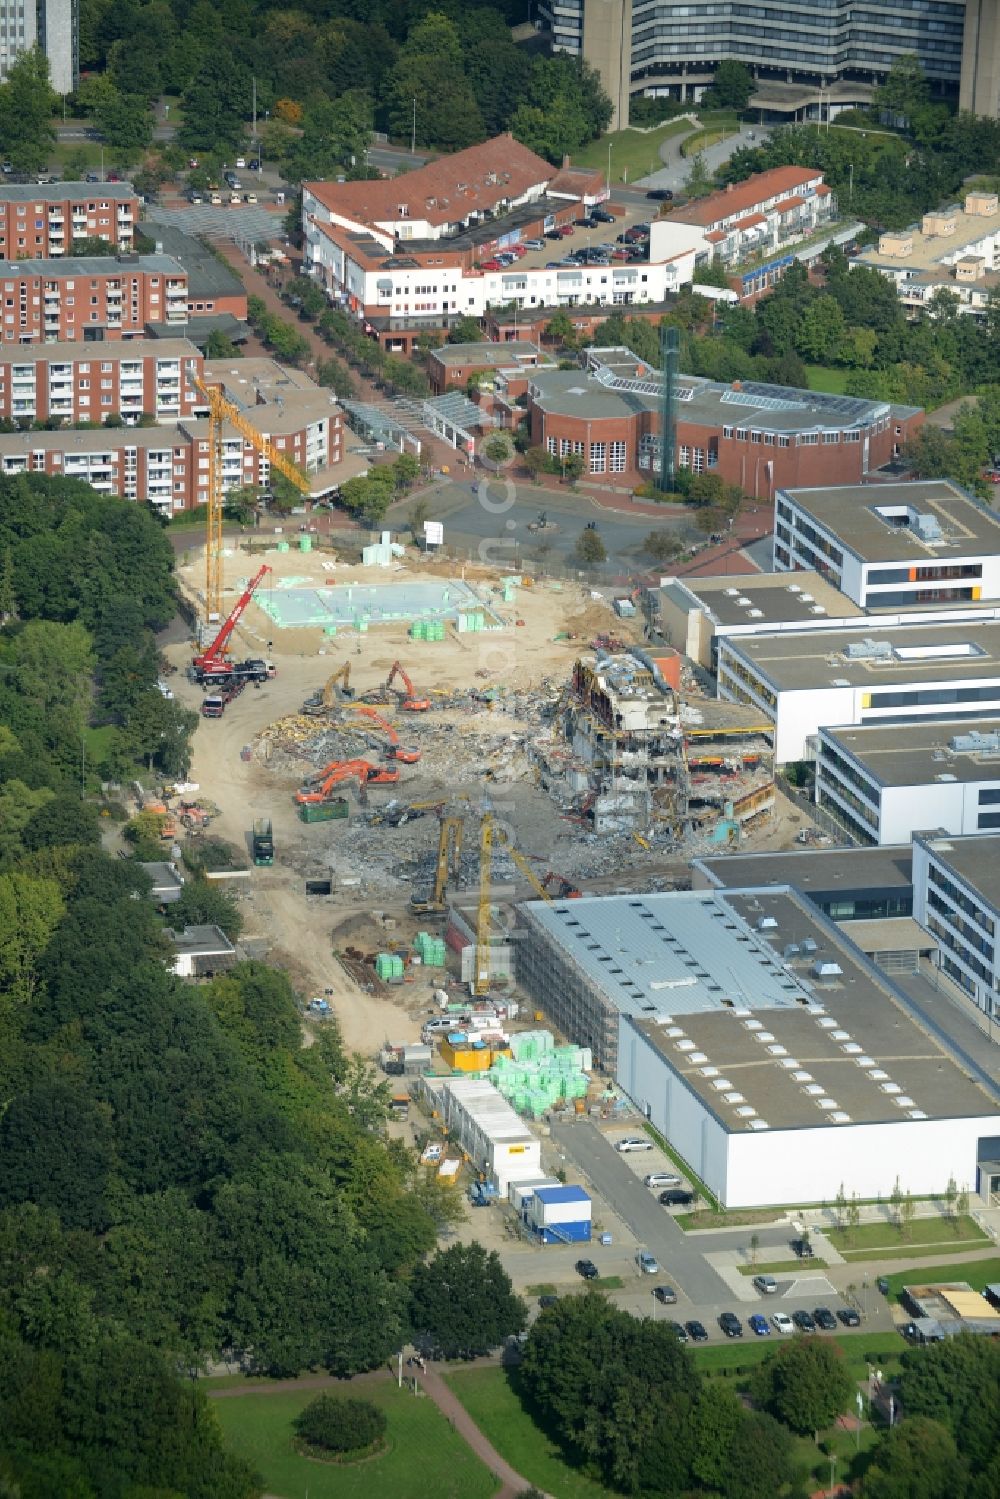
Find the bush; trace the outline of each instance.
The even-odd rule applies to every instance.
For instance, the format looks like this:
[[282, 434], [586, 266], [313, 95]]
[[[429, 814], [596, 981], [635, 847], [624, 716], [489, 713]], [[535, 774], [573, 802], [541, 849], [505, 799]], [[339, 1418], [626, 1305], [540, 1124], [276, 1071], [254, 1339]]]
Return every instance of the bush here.
[[293, 1423], [299, 1437], [310, 1446], [332, 1453], [344, 1454], [360, 1452], [377, 1444], [384, 1438], [387, 1423], [385, 1413], [371, 1402], [350, 1398], [337, 1398], [323, 1394], [305, 1407]]

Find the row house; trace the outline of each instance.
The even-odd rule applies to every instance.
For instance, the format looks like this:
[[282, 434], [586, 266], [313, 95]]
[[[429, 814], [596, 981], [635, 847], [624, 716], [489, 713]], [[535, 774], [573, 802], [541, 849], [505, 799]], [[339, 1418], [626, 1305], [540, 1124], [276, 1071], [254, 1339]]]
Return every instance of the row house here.
[[140, 202], [133, 186], [127, 183], [60, 182], [40, 185], [0, 184], [0, 260], [43, 260], [73, 255], [76, 243], [88, 239], [100, 239], [120, 250], [132, 250]]
[[68, 424], [84, 421], [104, 422], [108, 416], [121, 417], [126, 424], [136, 424], [145, 415], [161, 423], [174, 422], [203, 409], [204, 403], [191, 378], [203, 376], [204, 360], [198, 349], [186, 339], [138, 340], [107, 341], [99, 350], [73, 343], [0, 346], [0, 417], [27, 424], [61, 419]]
[[176, 261], [163, 255], [129, 256], [57, 260], [13, 261], [0, 265], [0, 297], [2, 301], [0, 343], [20, 344], [97, 341], [142, 336], [147, 324], [182, 327], [187, 323], [188, 282], [186, 273]]

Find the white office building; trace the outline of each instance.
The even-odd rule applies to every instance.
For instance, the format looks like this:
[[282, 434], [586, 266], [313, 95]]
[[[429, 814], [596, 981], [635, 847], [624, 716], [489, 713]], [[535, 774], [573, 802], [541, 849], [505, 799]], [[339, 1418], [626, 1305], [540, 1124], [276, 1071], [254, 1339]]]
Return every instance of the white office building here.
[[518, 979], [572, 1039], [587, 1045], [613, 1031], [612, 1069], [620, 1087], [727, 1208], [833, 1201], [840, 1187], [863, 1198], [889, 1195], [898, 1176], [902, 1190], [919, 1195], [944, 1191], [950, 1177], [974, 1185], [989, 1160], [1000, 1120], [995, 1097], [913, 1019], [905, 995], [808, 898], [781, 884], [765, 888], [589, 898], [521, 907], [526, 931], [517, 946]]
[[65, 95], [73, 91], [79, 81], [79, 40], [77, 0], [4, 0], [0, 7], [0, 83], [5, 79], [12, 65], [26, 52], [37, 45], [43, 50], [49, 61], [51, 86], [57, 94]]
[[815, 756], [819, 729], [868, 724], [925, 726], [943, 718], [971, 722], [1000, 715], [1000, 623], [996, 620], [956, 620], [885, 627], [869, 617], [851, 628], [718, 639], [717, 693], [721, 697], [762, 708], [774, 724], [775, 760], [779, 765]]
[[1000, 1020], [1000, 967], [997, 954], [997, 938], [1000, 928], [1000, 839], [997, 835], [951, 839], [936, 833], [917, 836], [913, 842], [914, 917], [935, 936], [939, 944], [938, 961], [943, 971], [958, 985], [989, 1021]]
[[942, 604], [965, 604], [1000, 600], [1000, 520], [949, 479], [876, 485], [856, 485], [778, 490], [775, 497], [774, 561], [776, 570], [816, 570], [861, 608], [868, 610], [907, 610]]
[[845, 728], [820, 727], [815, 769], [815, 800], [858, 844], [905, 845], [919, 829], [932, 827], [958, 837], [1000, 829], [1000, 719], [969, 722], [942, 720], [908, 725], [903, 735], [898, 728], [875, 725]]

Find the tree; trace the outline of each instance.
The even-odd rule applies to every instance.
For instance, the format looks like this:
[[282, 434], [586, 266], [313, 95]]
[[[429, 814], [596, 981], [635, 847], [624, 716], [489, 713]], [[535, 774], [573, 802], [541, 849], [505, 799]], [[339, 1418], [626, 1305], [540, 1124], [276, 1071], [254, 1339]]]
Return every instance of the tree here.
[[397, 490], [403, 492], [409, 489], [420, 473], [420, 461], [415, 455], [403, 452], [394, 461], [392, 467], [394, 485]]
[[53, 880], [33, 878], [16, 871], [0, 876], [0, 990], [6, 991], [7, 998], [19, 1002], [29, 1001], [35, 993], [38, 982], [40, 960], [63, 914], [64, 907], [59, 887]]
[[910, 1236], [916, 1206], [911, 1193], [907, 1190], [902, 1199], [899, 1212], [900, 1230], [904, 1237]]
[[218, 359], [238, 359], [243, 357], [241, 349], [235, 344], [219, 329], [214, 329], [209, 333], [205, 346], [205, 358], [213, 360]]
[[415, 116], [417, 142], [449, 150], [461, 149], [482, 138], [485, 133], [481, 116], [464, 68], [459, 30], [455, 23], [442, 13], [431, 11], [411, 28], [385, 86], [386, 109], [389, 133], [409, 140]]
[[107, 1188], [114, 1157], [110, 1116], [73, 1080], [44, 1081], [17, 1094], [0, 1121], [0, 1206], [29, 1202], [57, 1211], [64, 1226], [101, 1232], [108, 1224]]
[[480, 450], [482, 458], [499, 467], [504, 466], [512, 460], [515, 452], [513, 441], [509, 433], [505, 431], [498, 431], [489, 435], [482, 444]]
[[426, 1335], [448, 1358], [491, 1350], [524, 1328], [527, 1317], [525, 1303], [515, 1294], [497, 1253], [476, 1243], [452, 1245], [435, 1253], [428, 1262], [417, 1266], [412, 1277], [410, 1323], [418, 1337]]
[[647, 535], [643, 543], [643, 551], [655, 561], [660, 562], [666, 562], [676, 559], [683, 550], [682, 544], [674, 534], [665, 530], [654, 530]]
[[52, 846], [75, 845], [97, 847], [100, 843], [100, 832], [96, 810], [90, 805], [82, 802], [76, 797], [56, 796], [35, 812], [26, 825], [22, 836], [25, 848], [34, 851]]
[[766, 1360], [751, 1377], [751, 1391], [754, 1402], [798, 1434], [816, 1433], [833, 1422], [846, 1407], [852, 1395], [852, 1380], [847, 1369], [842, 1351], [835, 1345], [814, 1336], [806, 1336], [782, 1347]]
[[50, 87], [49, 64], [44, 51], [36, 45], [19, 56], [7, 70], [5, 83], [0, 86], [0, 136], [5, 154], [18, 172], [35, 173], [46, 167], [55, 142], [55, 133], [50, 122], [56, 97]]
[[690, 198], [698, 198], [706, 196], [714, 189], [714, 183], [713, 178], [705, 162], [703, 152], [698, 152], [693, 156], [684, 184], [684, 190]]
[[975, 1473], [984, 1472], [993, 1460], [1000, 1440], [1000, 1349], [995, 1340], [965, 1333], [925, 1348], [907, 1350], [902, 1357], [899, 1392], [906, 1412], [906, 1427], [914, 1419], [938, 1423], [946, 1429]]
[[12, 552], [9, 545], [4, 551], [2, 564], [0, 564], [0, 628], [10, 620], [16, 617], [17, 607], [14, 584]]
[[551, 466], [550, 454], [542, 446], [532, 446], [527, 449], [523, 456], [524, 463], [529, 472], [533, 484], [538, 485], [540, 474], [550, 472]]
[[154, 120], [147, 98], [134, 94], [116, 94], [103, 103], [94, 116], [98, 130], [105, 141], [119, 152], [131, 157], [138, 155], [148, 147], [152, 139]]
[[578, 561], [586, 567], [596, 566], [606, 561], [607, 555], [605, 544], [597, 531], [585, 529], [578, 537], [574, 547], [574, 553]]
[[760, 1236], [755, 1232], [750, 1235], [749, 1246], [750, 1263], [752, 1267], [756, 1267], [758, 1253], [760, 1248]]
[[546, 325], [544, 337], [564, 348], [569, 348], [575, 345], [576, 339], [576, 331], [569, 315], [564, 309], [558, 309]]
[[293, 1425], [298, 1435], [308, 1446], [335, 1453], [355, 1453], [362, 1450], [372, 1448], [384, 1438], [387, 1425], [385, 1412], [370, 1401], [321, 1395], [307, 1405], [294, 1420]]
[[922, 65], [916, 54], [909, 53], [900, 56], [895, 59], [886, 78], [876, 91], [874, 103], [883, 118], [887, 117], [894, 123], [906, 123], [917, 109], [926, 104], [929, 91], [928, 81]]
[[251, 79], [245, 67], [231, 59], [221, 71], [215, 56], [206, 59], [183, 96], [184, 116], [177, 138], [179, 144], [189, 150], [214, 151], [224, 155], [234, 153], [243, 137], [245, 120], [248, 114], [251, 96]]
[[755, 87], [753, 75], [745, 65], [735, 60], [727, 59], [719, 63], [711, 85], [702, 98], [702, 107], [712, 109], [732, 109], [739, 113], [745, 110]]
[[242, 928], [243, 918], [231, 895], [218, 885], [203, 879], [186, 880], [179, 897], [170, 907], [169, 914], [171, 924], [177, 931], [188, 925], [208, 924], [218, 926], [231, 941], [236, 941]]
[[963, 1184], [958, 1193], [955, 1206], [956, 1210], [956, 1222], [969, 1215], [969, 1192], [967, 1184]]
[[462, 315], [448, 331], [448, 343], [453, 344], [472, 343], [479, 342], [482, 337], [482, 331], [479, 319], [470, 315]]
[[852, 1192], [851, 1198], [847, 1208], [847, 1222], [848, 1230], [853, 1239], [860, 1225], [861, 1215], [861, 1209], [859, 1200], [856, 1192]]
[[843, 1182], [841, 1182], [835, 1199], [834, 1210], [836, 1226], [839, 1231], [843, 1231], [847, 1218], [847, 1200]]
[[908, 1413], [906, 1422], [889, 1433], [864, 1476], [861, 1492], [865, 1499], [959, 1499], [966, 1492], [963, 1466], [959, 1461], [955, 1442], [945, 1427], [936, 1421]]
[[892, 1219], [898, 1230], [902, 1231], [902, 1207], [903, 1195], [898, 1174], [897, 1174], [889, 1200]]
[[569, 481], [571, 488], [575, 489], [577, 484], [585, 469], [585, 460], [582, 454], [573, 452], [565, 455], [560, 460], [563, 474]]
[[810, 302], [802, 319], [796, 338], [796, 348], [803, 358], [815, 363], [826, 364], [837, 362], [841, 356], [846, 330], [843, 312], [834, 297], [829, 295], [820, 295]]

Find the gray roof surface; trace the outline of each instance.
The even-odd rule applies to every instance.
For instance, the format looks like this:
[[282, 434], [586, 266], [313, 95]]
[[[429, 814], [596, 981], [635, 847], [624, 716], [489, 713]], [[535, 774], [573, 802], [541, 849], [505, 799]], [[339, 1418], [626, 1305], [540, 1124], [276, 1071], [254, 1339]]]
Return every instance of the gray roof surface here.
[[820, 729], [821, 738], [827, 738], [842, 752], [861, 764], [868, 775], [880, 785], [888, 787], [920, 786], [943, 780], [965, 783], [1000, 782], [1000, 753], [953, 751], [949, 746], [955, 736], [975, 734], [1000, 734], [1000, 718], [976, 720], [917, 722], [908, 725], [902, 737], [898, 726], [871, 725], [857, 727]]
[[950, 837], [945, 835], [924, 833], [915, 836], [934, 852], [937, 859], [948, 867], [969, 886], [977, 891], [985, 902], [1000, 912], [1000, 834], [971, 835], [963, 837]]
[[[993, 1101], [913, 1018], [893, 985], [804, 898], [785, 888], [767, 892], [732, 892], [719, 902], [731, 918], [749, 924], [764, 917], [776, 920], [776, 928], [754, 936], [775, 967], [808, 994], [808, 1002], [770, 1008], [744, 999], [734, 1007], [681, 1011], [669, 996], [662, 1000], [664, 1015], [633, 1021], [731, 1133], [750, 1131], [755, 1120], [764, 1120], [772, 1128], [805, 1128], [908, 1120], [914, 1117], [958, 1118], [994, 1115]], [[782, 950], [809, 937], [817, 943], [817, 953], [782, 961]], [[826, 982], [810, 975], [817, 958], [836, 964], [841, 971]]]
[[[934, 480], [797, 489], [787, 491], [789, 498], [818, 524], [833, 535], [846, 550], [865, 562], [911, 561], [942, 557], [953, 563], [964, 557], [1000, 552], [1000, 520], [949, 479]], [[876, 512], [875, 506], [910, 506], [919, 513], [934, 516], [943, 532], [940, 541], [923, 541], [912, 527], [892, 525]]]
[[[678, 421], [705, 426], [737, 425], [775, 432], [794, 432], [827, 429], [844, 430], [864, 426], [891, 409], [886, 403], [746, 381], [738, 387], [683, 374], [678, 376]], [[659, 411], [659, 398], [655, 391], [612, 388], [582, 370], [550, 372], [538, 375], [536, 403], [545, 411], [594, 419], [622, 417], [641, 410]], [[898, 407], [900, 413], [913, 414], [918, 408]]]
[[234, 946], [218, 926], [207, 924], [185, 926], [181, 931], [167, 928], [166, 933], [172, 945], [177, 951], [199, 955], [212, 956], [222, 953], [227, 954], [235, 952]]
[[75, 181], [62, 181], [50, 184], [16, 184], [4, 182], [0, 186], [0, 201], [29, 202], [38, 201], [47, 202], [77, 201], [96, 199], [119, 200], [138, 199], [138, 194], [130, 182], [104, 183], [95, 183]]
[[539, 359], [555, 368], [555, 362], [536, 344], [529, 341], [514, 340], [504, 343], [481, 341], [446, 345], [434, 351], [433, 358], [446, 366], [476, 364], [487, 366], [498, 366], [515, 365], [522, 359]]
[[54, 278], [125, 275], [139, 272], [158, 273], [180, 276], [184, 274], [182, 265], [166, 255], [145, 255], [74, 257], [60, 257], [55, 259], [0, 261], [0, 280], [22, 277]]
[[169, 359], [197, 356], [198, 350], [187, 337], [180, 337], [170, 328], [168, 336], [162, 339], [139, 338], [133, 339], [110, 339], [91, 342], [72, 341], [22, 345], [3, 345], [0, 360], [14, 364], [41, 363], [54, 364], [84, 361], [127, 361], [151, 357]]
[[[819, 574], [811, 571], [795, 571], [755, 575], [676, 579], [661, 590], [678, 607], [689, 609], [698, 604], [719, 623], [725, 625], [775, 623], [791, 623], [813, 619], [817, 608], [822, 609], [832, 618], [855, 618], [864, 612]], [[750, 609], [761, 610], [760, 616], [751, 614]]]
[[[982, 679], [992, 680], [1000, 674], [1000, 621], [884, 627], [873, 619], [871, 631], [864, 638], [857, 629], [779, 633], [726, 639], [724, 649], [742, 656], [777, 690], [819, 690], [838, 684], [873, 687], [935, 684]], [[860, 646], [865, 638], [877, 643], [889, 642], [894, 651], [886, 658], [853, 658], [846, 656], [847, 645]], [[920, 659], [901, 659], [895, 652], [936, 648], [952, 649], [956, 654]], [[966, 645], [971, 648], [967, 654], [958, 654]]]
[[177, 260], [188, 273], [190, 296], [196, 298], [238, 295], [244, 291], [243, 284], [233, 270], [216, 256], [197, 238], [172, 225], [157, 222], [145, 226], [163, 253]]
[[904, 890], [912, 887], [912, 854], [909, 844], [855, 849], [806, 848], [770, 853], [711, 855], [694, 861], [693, 867], [707, 874], [722, 887], [729, 888], [788, 884], [808, 894], [825, 894], [843, 889], [857, 895], [866, 889], [898, 888]]

